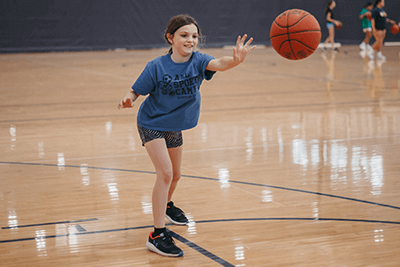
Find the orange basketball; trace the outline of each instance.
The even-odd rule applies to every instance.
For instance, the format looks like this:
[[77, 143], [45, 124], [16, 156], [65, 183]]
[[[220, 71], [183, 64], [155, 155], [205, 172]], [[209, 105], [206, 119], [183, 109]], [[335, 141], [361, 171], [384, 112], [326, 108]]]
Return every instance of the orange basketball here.
[[390, 29], [391, 33], [395, 35], [399, 33], [399, 27], [395, 24], [393, 24]]
[[335, 23], [335, 29], [340, 30], [341, 29], [343, 25], [342, 22], [339, 21], [337, 25]]
[[284, 58], [292, 60], [298, 60], [303, 59], [313, 54], [318, 47], [321, 39], [321, 31], [319, 23], [314, 16], [307, 12], [299, 9], [291, 9], [280, 14], [273, 23], [270, 30], [270, 38], [273, 48]]
[[371, 20], [371, 12], [367, 12], [366, 17], [368, 20]]

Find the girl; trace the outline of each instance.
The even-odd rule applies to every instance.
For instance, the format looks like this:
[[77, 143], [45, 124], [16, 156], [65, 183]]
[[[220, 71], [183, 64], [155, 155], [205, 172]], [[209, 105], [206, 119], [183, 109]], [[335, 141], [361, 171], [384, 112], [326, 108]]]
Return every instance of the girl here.
[[179, 15], [172, 18], [169, 22], [164, 36], [167, 42], [171, 47], [168, 53], [149, 62], [137, 80], [119, 103], [118, 108], [128, 108], [133, 106], [133, 102], [141, 95], [149, 95], [142, 104], [137, 115], [137, 125], [139, 134], [156, 171], [156, 180], [152, 195], [152, 201], [154, 225], [154, 231], [150, 233], [146, 246], [152, 251], [162, 255], [178, 257], [183, 255], [182, 250], [177, 247], [165, 228], [165, 216], [173, 223], [184, 226], [188, 221], [183, 211], [174, 205], [171, 199], [181, 175], [182, 139], [182, 131], [196, 126], [198, 122], [200, 109], [200, 86], [203, 80], [210, 80], [217, 71], [225, 71], [237, 66], [244, 61], [247, 55], [255, 46], [249, 47], [253, 39], [252, 37], [245, 43], [247, 36], [238, 37], [236, 46], [233, 50], [233, 56], [227, 56], [217, 59], [208, 55], [195, 51], [199, 41], [202, 37], [200, 29], [196, 21], [188, 15]]
[[363, 41], [360, 45], [360, 49], [364, 51], [365, 50], [371, 51], [373, 49], [372, 48], [369, 44], [369, 42], [372, 36], [372, 31], [371, 24], [370, 20], [367, 19], [367, 15], [371, 12], [374, 6], [373, 5], [371, 2], [368, 2], [364, 8], [362, 9], [359, 17], [362, 21], [362, 26], [364, 34], [365, 32], [365, 37]]
[[380, 60], [386, 60], [386, 57], [383, 56], [382, 53], [383, 42], [386, 35], [386, 22], [390, 23], [395, 24], [395, 22], [387, 18], [387, 15], [383, 8], [385, 5], [385, 1], [383, 0], [376, 0], [375, 7], [372, 12], [371, 19], [372, 32], [375, 38], [375, 42], [372, 47], [373, 49], [368, 55], [371, 60], [375, 59], [374, 58], [374, 52], [376, 49], [377, 53], [377, 58]]
[[[334, 47], [335, 26], [335, 25], [339, 25], [340, 22], [339, 21], [334, 19], [333, 12], [332, 10], [334, 9], [336, 5], [335, 1], [330, 1], [328, 2], [328, 6], [325, 10], [325, 15], [327, 23], [327, 25], [326, 23], [329, 33], [329, 35], [325, 41], [325, 45], [330, 42], [331, 43], [331, 47], [334, 51], [338, 51], [338, 49]], [[323, 49], [321, 50], [326, 51], [326, 46], [321, 48]]]

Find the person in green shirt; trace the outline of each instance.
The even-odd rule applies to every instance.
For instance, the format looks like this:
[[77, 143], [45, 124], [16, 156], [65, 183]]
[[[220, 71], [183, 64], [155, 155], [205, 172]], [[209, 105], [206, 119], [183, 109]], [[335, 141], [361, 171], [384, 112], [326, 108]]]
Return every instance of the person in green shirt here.
[[365, 6], [361, 11], [359, 18], [361, 19], [363, 32], [365, 33], [365, 37], [363, 41], [359, 46], [361, 50], [366, 51], [364, 50], [372, 51], [372, 47], [369, 44], [369, 42], [372, 37], [372, 28], [370, 19], [368, 19], [374, 6], [371, 2], [367, 2]]

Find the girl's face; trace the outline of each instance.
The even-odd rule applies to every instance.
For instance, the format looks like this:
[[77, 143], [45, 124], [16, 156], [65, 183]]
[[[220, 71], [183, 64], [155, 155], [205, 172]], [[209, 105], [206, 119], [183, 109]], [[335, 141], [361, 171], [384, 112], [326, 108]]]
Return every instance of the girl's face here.
[[334, 9], [336, 5], [335, 1], [333, 1], [330, 7], [332, 9]]
[[369, 11], [373, 9], [373, 5], [371, 5], [367, 7], [367, 11], [368, 9]]
[[183, 57], [186, 57], [192, 54], [192, 53], [195, 49], [198, 43], [198, 38], [199, 36], [197, 27], [193, 24], [189, 24], [181, 27], [172, 35], [169, 35], [168, 38], [172, 45], [173, 53], [176, 53]]

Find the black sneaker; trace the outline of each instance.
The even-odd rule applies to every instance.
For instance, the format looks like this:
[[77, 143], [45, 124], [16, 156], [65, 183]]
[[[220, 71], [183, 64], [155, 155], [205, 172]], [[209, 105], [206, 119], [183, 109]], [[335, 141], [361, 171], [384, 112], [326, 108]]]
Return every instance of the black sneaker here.
[[153, 232], [151, 232], [149, 236], [149, 240], [145, 243], [149, 250], [164, 256], [176, 257], [180, 257], [183, 256], [183, 251], [175, 245], [175, 243], [173, 239], [169, 236], [167, 232], [164, 232], [159, 235], [155, 237], [152, 237]]
[[179, 225], [185, 225], [189, 222], [184, 213], [180, 208], [176, 207], [172, 201], [170, 201], [167, 205], [166, 215], [167, 219], [171, 221], [173, 223]]

